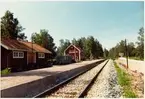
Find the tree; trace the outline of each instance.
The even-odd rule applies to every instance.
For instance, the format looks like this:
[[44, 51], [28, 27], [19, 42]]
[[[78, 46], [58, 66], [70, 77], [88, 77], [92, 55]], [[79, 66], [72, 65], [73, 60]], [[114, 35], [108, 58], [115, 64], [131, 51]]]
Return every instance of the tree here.
[[111, 48], [109, 51], [109, 55], [108, 56], [112, 59], [118, 58], [119, 57], [119, 53], [117, 48], [115, 47]]
[[98, 51], [97, 49], [98, 53], [97, 52], [98, 56], [99, 57], [103, 57], [103, 50], [102, 46], [98, 40], [97, 41], [97, 47]]
[[62, 38], [60, 41], [60, 45], [57, 50], [57, 54], [60, 55], [64, 55], [64, 50], [71, 44], [69, 40], [67, 39], [64, 41]]
[[119, 56], [119, 53], [123, 53], [125, 56], [125, 42], [126, 41], [122, 40], [120, 42], [116, 44], [116, 46], [110, 49], [109, 53], [109, 57], [113, 59], [116, 58], [120, 57]]
[[6, 11], [5, 14], [1, 19], [1, 34], [2, 38], [7, 38], [18, 39], [16, 38], [21, 39], [26, 39], [27, 38], [24, 33], [21, 33], [24, 29], [20, 24], [17, 18], [14, 18], [13, 13], [9, 12], [11, 11]]
[[109, 52], [105, 47], [104, 49], [104, 58], [107, 58], [109, 53]]
[[143, 27], [139, 29], [139, 32], [138, 35], [139, 33], [138, 40], [137, 44], [139, 45], [143, 45], [144, 43], [144, 28]]
[[53, 43], [54, 40], [50, 34], [48, 34], [48, 30], [42, 29], [41, 28], [40, 33], [34, 33], [32, 36], [32, 40], [35, 44], [36, 43], [49, 50], [54, 54], [52, 55], [53, 57], [56, 56], [56, 47], [54, 41]]
[[[93, 36], [88, 36], [90, 37], [87, 37], [85, 44], [85, 51], [84, 49], [86, 58], [93, 59], [98, 58], [100, 54], [101, 46], [100, 47], [99, 42], [97, 43], [94, 38]], [[98, 53], [98, 54], [97, 55], [97, 53]]]
[[92, 36], [88, 36], [90, 37], [87, 37], [86, 44], [86, 51], [88, 51], [88, 57], [86, 58], [93, 59], [93, 44], [94, 38]]
[[144, 28], [143, 27], [139, 29], [139, 33], [137, 34], [139, 34], [138, 39], [138, 41], [136, 42], [138, 45], [136, 49], [136, 56], [141, 58], [142, 60], [144, 57]]
[[120, 43], [116, 45], [117, 50], [118, 48], [119, 53], [124, 53], [125, 55], [125, 42], [126, 41], [122, 40], [119, 42]]
[[[136, 57], [142, 59], [144, 58], [144, 28], [143, 27], [139, 29], [139, 33], [137, 34], [139, 34], [138, 39], [138, 41], [136, 42], [138, 46], [135, 48], [135, 46], [133, 42], [130, 42], [127, 44], [127, 48], [128, 52], [127, 52], [130, 58], [131, 57]], [[109, 57], [113, 58], [117, 58], [119, 53], [124, 53], [125, 56], [125, 42], [126, 41], [122, 40], [118, 43], [117, 44], [117, 45], [109, 50]]]
[[133, 42], [129, 42], [131, 43], [128, 43], [127, 47], [128, 53], [129, 58], [130, 57], [134, 57], [135, 55], [135, 51], [134, 53], [135, 47], [135, 46]]
[[86, 38], [84, 37], [83, 37], [79, 39], [78, 38], [78, 43], [81, 48], [83, 49], [84, 53], [86, 59], [95, 59], [103, 56], [103, 51], [102, 46], [97, 39], [96, 39], [92, 36], [90, 36]]
[[77, 46], [78, 44], [76, 39], [74, 38], [73, 37], [72, 44]]
[[109, 51], [109, 55], [108, 55], [112, 60], [115, 56], [114, 55], [114, 48], [111, 48]]

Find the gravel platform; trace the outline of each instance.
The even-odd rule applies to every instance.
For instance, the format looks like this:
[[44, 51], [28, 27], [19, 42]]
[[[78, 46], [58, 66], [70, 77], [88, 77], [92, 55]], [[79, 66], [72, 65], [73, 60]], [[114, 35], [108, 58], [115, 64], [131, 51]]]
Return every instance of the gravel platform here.
[[66, 65], [55, 65], [52, 67], [40, 69], [28, 71], [15, 73], [12, 73], [8, 75], [1, 77], [1, 96], [4, 97], [18, 97], [16, 98], [25, 97], [32, 97], [45, 90], [57, 84], [63, 80], [64, 80], [69, 77], [70, 77], [75, 74], [78, 73], [83, 70], [88, 69], [92, 66], [96, 64], [98, 61], [102, 61], [102, 59], [99, 60], [85, 61], [77, 63]]
[[46, 76], [50, 76], [63, 72], [71, 70], [77, 68], [85, 66], [85, 65], [93, 63], [98, 61], [100, 60], [93, 60], [91, 61], [85, 61], [78, 63], [71, 64], [65, 65], [55, 65], [51, 67], [39, 69], [27, 71], [14, 73], [8, 74], [10, 75], [3, 76], [0, 78], [1, 80], [1, 90], [5, 89], [19, 85], [34, 81], [36, 80], [45, 78]]

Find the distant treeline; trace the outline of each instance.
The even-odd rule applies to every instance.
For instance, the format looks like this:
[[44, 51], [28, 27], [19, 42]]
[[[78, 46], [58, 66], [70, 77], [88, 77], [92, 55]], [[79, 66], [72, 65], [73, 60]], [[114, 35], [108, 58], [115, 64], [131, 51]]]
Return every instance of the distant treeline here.
[[85, 58], [86, 59], [95, 59], [109, 55], [108, 54], [108, 52], [105, 48], [104, 52], [105, 50], [106, 54], [104, 54], [102, 46], [100, 42], [92, 36], [88, 36], [87, 38], [83, 37], [80, 38], [76, 40], [74, 37], [73, 40], [71, 42], [67, 39], [65, 40], [61, 39], [60, 41], [60, 45], [57, 50], [57, 54], [59, 55], [63, 55], [64, 54], [64, 50], [71, 44], [74, 44], [75, 46], [79, 46], [83, 51]]
[[[135, 59], [138, 59], [143, 60], [144, 58], [144, 28], [142, 28], [144, 27], [140, 28], [138, 34], [140, 35], [136, 38], [139, 40], [135, 42], [137, 43], [129, 42], [126, 43], [127, 48], [127, 52], [126, 54], [125, 40], [121, 40], [117, 45], [109, 50], [109, 57], [114, 58], [118, 58], [119, 57], [119, 53], [123, 53], [123, 56], [126, 56], [127, 53], [128, 57]], [[135, 48], [135, 43], [137, 45]]]

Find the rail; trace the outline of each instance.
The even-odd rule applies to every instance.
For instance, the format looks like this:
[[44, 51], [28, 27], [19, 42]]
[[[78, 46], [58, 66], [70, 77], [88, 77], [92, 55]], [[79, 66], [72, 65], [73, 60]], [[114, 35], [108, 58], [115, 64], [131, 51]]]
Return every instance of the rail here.
[[[68, 83], [72, 81], [76, 78], [83, 74], [84, 74], [88, 71], [94, 68], [94, 66], [92, 67], [77, 74], [72, 77], [69, 78], [56, 85], [55, 86], [44, 91], [33, 97], [34, 98], [40, 98], [51, 95], [53, 93], [60, 88]], [[86, 91], [85, 90], [84, 88], [83, 92], [78, 96], [81, 97], [82, 97]], [[101, 71], [104, 67], [107, 63], [109, 61], [107, 61], [103, 67], [103, 68], [100, 68], [102, 69], [97, 73], [96, 77], [98, 74], [98, 73], [102, 72]], [[98, 62], [97, 65], [105, 61], [106, 60], [102, 60]], [[95, 80], [95, 78], [92, 79]], [[91, 83], [90, 81], [89, 85]], [[96, 66], [95, 65], [95, 67], [96, 67]], [[86, 88], [87, 88], [87, 87], [86, 86]]]

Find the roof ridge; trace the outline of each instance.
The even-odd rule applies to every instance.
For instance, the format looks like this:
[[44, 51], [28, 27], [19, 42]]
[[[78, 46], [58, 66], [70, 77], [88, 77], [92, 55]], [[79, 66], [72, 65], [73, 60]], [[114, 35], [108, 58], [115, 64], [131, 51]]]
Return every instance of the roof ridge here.
[[17, 49], [24, 51], [25, 50], [26, 51], [30, 51], [32, 48], [31, 44], [35, 45], [33, 47], [33, 48], [36, 52], [51, 53], [52, 53], [52, 52], [42, 46], [38, 44], [26, 41], [20, 40], [10, 39], [6, 39], [2, 38], [1, 41], [1, 45], [7, 49], [8, 50], [19, 50]]

